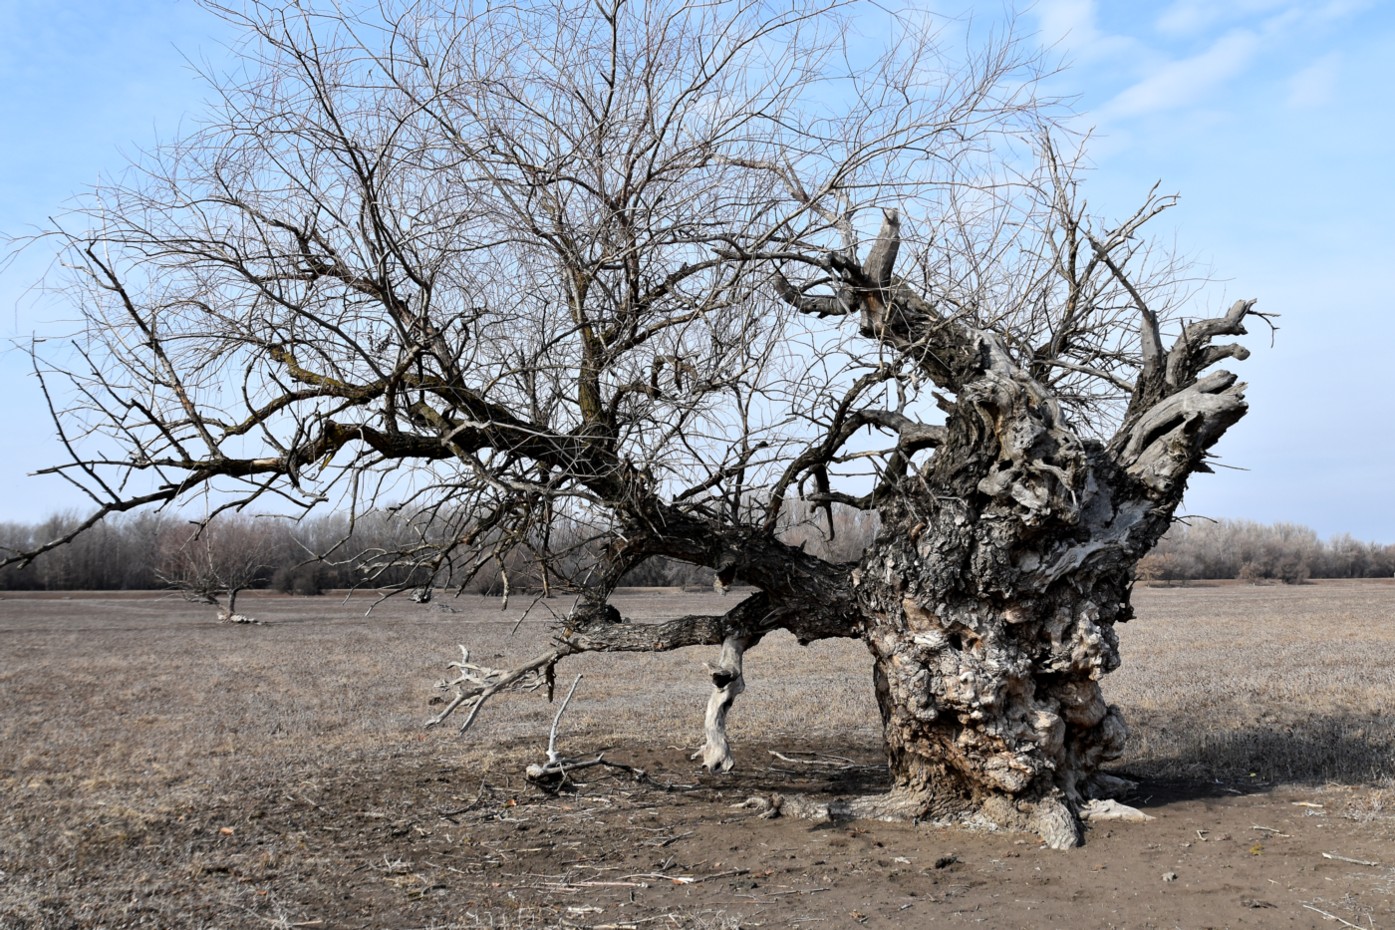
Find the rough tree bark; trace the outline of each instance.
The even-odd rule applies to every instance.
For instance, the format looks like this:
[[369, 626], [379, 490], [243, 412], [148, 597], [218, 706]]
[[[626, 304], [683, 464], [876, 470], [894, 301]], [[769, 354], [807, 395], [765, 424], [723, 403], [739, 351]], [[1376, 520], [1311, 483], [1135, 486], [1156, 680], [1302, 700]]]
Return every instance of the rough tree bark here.
[[956, 394], [925, 466], [891, 473], [876, 494], [884, 530], [852, 576], [870, 648], [894, 788], [890, 797], [862, 805], [872, 815], [983, 822], [1036, 833], [1056, 848], [1080, 842], [1079, 807], [1085, 800], [1113, 793], [1120, 780], [1100, 775], [1100, 766], [1121, 754], [1128, 731], [1119, 709], [1105, 703], [1099, 679], [1120, 664], [1114, 624], [1132, 617], [1129, 599], [1136, 565], [1167, 528], [1192, 472], [1206, 469], [1204, 453], [1246, 411], [1242, 385], [1228, 372], [1201, 375], [1215, 361], [1249, 354], [1240, 346], [1211, 346], [1217, 335], [1241, 334], [1254, 302], [1237, 302], [1223, 318], [1191, 324], [1164, 354], [1156, 318], [1140, 307], [1144, 363], [1121, 428], [1108, 443], [1085, 438], [1068, 420], [1051, 392], [1015, 361], [998, 335], [963, 325], [890, 276], [898, 227], [893, 214], [864, 266], [842, 262], [840, 306], [803, 299], [785, 282], [783, 292], [808, 312], [860, 312], [863, 332], [914, 358], [927, 376]]

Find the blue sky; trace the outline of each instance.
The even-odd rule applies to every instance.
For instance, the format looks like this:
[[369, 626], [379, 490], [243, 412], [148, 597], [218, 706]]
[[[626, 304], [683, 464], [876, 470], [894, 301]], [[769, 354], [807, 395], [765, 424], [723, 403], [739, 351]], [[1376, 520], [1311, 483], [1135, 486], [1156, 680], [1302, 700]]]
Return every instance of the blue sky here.
[[1078, 93], [1083, 124], [1095, 126], [1093, 187], [1098, 205], [1126, 207], [1155, 179], [1182, 195], [1181, 205], [1167, 217], [1181, 250], [1198, 258], [1217, 280], [1208, 302], [1220, 306], [1237, 297], [1257, 297], [1263, 309], [1281, 314], [1273, 349], [1260, 331], [1247, 340], [1255, 355], [1236, 369], [1250, 384], [1251, 413], [1221, 441], [1223, 462], [1249, 470], [1193, 478], [1185, 510], [1212, 516], [1306, 523], [1326, 535], [1340, 532], [1395, 543], [1395, 435], [1387, 399], [1395, 376], [1389, 353], [1395, 337], [1391, 276], [1395, 263], [1395, 106], [1388, 97], [1395, 52], [1395, 5], [1388, 2], [1245, 0], [1138, 3], [1042, 0], [1033, 11], [1043, 40], [1056, 37], [1072, 68], [1054, 83], [1062, 91]]
[[[1195, 310], [1217, 310], [1237, 297], [1258, 297], [1262, 308], [1282, 315], [1273, 349], [1265, 332], [1252, 333], [1253, 357], [1237, 369], [1250, 384], [1251, 413], [1221, 443], [1223, 462], [1244, 469], [1195, 478], [1184, 509], [1198, 515], [1307, 523], [1325, 535], [1348, 531], [1361, 538], [1395, 543], [1395, 434], [1386, 398], [1395, 379], [1389, 357], [1395, 344], [1395, 181], [1395, 106], [1388, 97], [1395, 52], [1395, 2], [1252, 0], [1149, 2], [1042, 0], [1021, 15], [1020, 26], [1071, 66], [1050, 81], [1050, 91], [1073, 98], [1082, 129], [1092, 127], [1090, 201], [1103, 212], [1128, 212], [1156, 180], [1183, 200], [1158, 228], [1216, 278]], [[0, 122], [8, 131], [0, 152], [0, 231], [14, 235], [41, 225], [82, 187], [121, 168], [124, 154], [173, 135], [198, 111], [205, 94], [188, 61], [226, 62], [227, 28], [186, 0], [0, 0]], [[55, 479], [27, 479], [24, 475], [61, 457], [24, 355], [0, 353], [0, 520], [35, 520], [82, 502]], [[26, 287], [43, 269], [27, 254], [0, 277], [0, 336], [27, 340], [55, 311]], [[955, 15], [1001, 11], [999, 4], [936, 3]]]

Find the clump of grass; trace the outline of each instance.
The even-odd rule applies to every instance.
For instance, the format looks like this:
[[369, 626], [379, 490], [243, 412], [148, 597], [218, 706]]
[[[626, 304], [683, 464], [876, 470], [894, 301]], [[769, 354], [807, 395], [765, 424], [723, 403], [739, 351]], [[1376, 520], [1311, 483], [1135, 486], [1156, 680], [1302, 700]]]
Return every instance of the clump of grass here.
[[1362, 823], [1380, 823], [1395, 822], [1395, 779], [1387, 779], [1379, 786], [1359, 791], [1345, 803], [1342, 812], [1344, 818]]

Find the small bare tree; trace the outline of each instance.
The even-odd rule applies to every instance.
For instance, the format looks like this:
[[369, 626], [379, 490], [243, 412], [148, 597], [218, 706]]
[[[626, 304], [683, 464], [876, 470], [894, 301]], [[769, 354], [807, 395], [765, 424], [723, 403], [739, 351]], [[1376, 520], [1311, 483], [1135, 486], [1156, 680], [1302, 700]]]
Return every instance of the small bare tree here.
[[194, 524], [184, 533], [173, 532], [166, 535], [158, 577], [191, 602], [216, 607], [219, 621], [235, 623], [259, 623], [253, 617], [237, 613], [236, 604], [239, 593], [266, 578], [270, 557], [267, 534], [251, 518], [223, 517]]
[[[556, 663], [575, 653], [720, 646], [700, 760], [715, 771], [732, 767], [725, 718], [743, 685], [742, 655], [776, 628], [808, 640], [861, 636], [870, 647], [895, 786], [891, 797], [849, 805], [848, 814], [986, 820], [1075, 844], [1082, 804], [1111, 786], [1098, 769], [1121, 750], [1126, 730], [1098, 683], [1119, 662], [1112, 624], [1127, 619], [1134, 565], [1165, 529], [1191, 475], [1246, 407], [1236, 377], [1209, 368], [1246, 351], [1215, 340], [1244, 333], [1252, 303], [1184, 324], [1190, 282], [1144, 229], [1172, 200], [1150, 192], [1137, 212], [1111, 223], [1086, 211], [1071, 153], [1036, 85], [1040, 66], [1008, 35], [962, 46], [934, 19], [851, 4], [532, 3], [477, 7], [384, 1], [364, 11], [212, 7], [247, 30], [245, 81], [215, 80], [222, 101], [197, 133], [154, 151], [126, 182], [101, 189], [57, 237], [74, 272], [66, 281], [84, 321], [74, 354], [38, 363], [71, 460], [52, 469], [87, 488], [102, 516], [214, 490], [239, 507], [276, 498], [302, 508], [392, 501], [418, 541], [374, 561], [463, 586], [480, 572], [523, 567], [550, 585], [573, 584], [580, 596], [547, 653], [512, 671], [458, 662], [457, 694], [436, 721], [462, 710], [466, 728], [495, 693], [552, 679]], [[625, 574], [658, 557], [708, 567], [722, 591], [739, 579], [757, 590], [724, 614], [625, 624], [607, 599]], [[877, 511], [882, 533], [856, 563], [824, 561], [782, 536], [794, 504], [821, 509], [832, 534], [835, 505]]]

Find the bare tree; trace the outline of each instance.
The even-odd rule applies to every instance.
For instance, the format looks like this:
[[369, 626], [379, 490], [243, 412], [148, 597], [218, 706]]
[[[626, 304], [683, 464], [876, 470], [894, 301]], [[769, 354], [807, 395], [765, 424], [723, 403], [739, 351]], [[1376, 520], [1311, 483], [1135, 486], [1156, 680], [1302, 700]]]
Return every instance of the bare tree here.
[[185, 534], [171, 533], [166, 536], [157, 574], [161, 581], [178, 591], [187, 601], [216, 607], [219, 621], [237, 623], [258, 623], [253, 617], [237, 613], [236, 606], [238, 595], [265, 578], [269, 568], [271, 541], [266, 531], [250, 517], [225, 516], [193, 524]]
[[[1213, 340], [1245, 332], [1249, 301], [1214, 319], [1177, 323], [1192, 289], [1181, 268], [1150, 245], [1143, 226], [1172, 202], [1153, 193], [1123, 222], [1106, 223], [1084, 209], [1072, 155], [1035, 85], [1040, 67], [1009, 34], [966, 45], [947, 23], [847, 4], [532, 3], [475, 8], [386, 1], [364, 12], [213, 8], [247, 29], [244, 78], [213, 81], [223, 100], [197, 133], [156, 150], [124, 182], [94, 192], [87, 210], [56, 234], [75, 273], [65, 280], [85, 321], [72, 354], [38, 362], [71, 460], [54, 468], [93, 495], [93, 518], [211, 491], [233, 505], [393, 502], [417, 540], [380, 561], [463, 585], [480, 572], [527, 566], [580, 595], [549, 652], [512, 671], [458, 662], [457, 696], [435, 722], [463, 710], [465, 728], [499, 691], [552, 680], [556, 664], [573, 653], [720, 646], [701, 760], [715, 771], [732, 766], [723, 721], [742, 685], [742, 654], [775, 629], [800, 638], [863, 637], [872, 653], [895, 789], [890, 797], [848, 805], [850, 814], [985, 820], [1074, 844], [1082, 804], [1108, 787], [1097, 769], [1121, 750], [1126, 728], [1097, 685], [1119, 662], [1112, 624], [1127, 619], [1134, 565], [1164, 530], [1191, 474], [1246, 406], [1234, 375], [1205, 370], [1246, 350]], [[726, 614], [627, 624], [606, 601], [624, 574], [659, 557], [711, 568], [722, 591], [739, 580], [757, 589]], [[781, 537], [794, 505], [820, 507], [832, 533], [834, 504], [878, 512], [882, 533], [857, 564], [826, 561]]]

